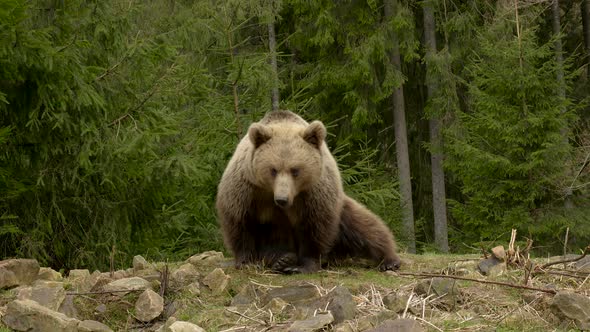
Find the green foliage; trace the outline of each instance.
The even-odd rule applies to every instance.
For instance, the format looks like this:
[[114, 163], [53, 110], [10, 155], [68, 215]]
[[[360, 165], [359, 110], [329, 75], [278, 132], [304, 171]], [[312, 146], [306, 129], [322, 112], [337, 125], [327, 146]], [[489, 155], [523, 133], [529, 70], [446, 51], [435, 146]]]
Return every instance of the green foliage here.
[[[232, 52], [253, 45], [244, 45], [243, 17], [250, 15], [239, 5], [222, 17], [214, 15], [224, 9], [205, 2], [191, 5], [169, 2], [139, 3], [93, 2], [36, 2], [12, 1], [3, 6], [13, 6], [1, 12], [0, 75], [0, 122], [1, 165], [0, 232], [2, 256], [36, 257], [43, 264], [69, 268], [80, 266], [106, 268], [111, 250], [116, 249], [116, 262], [128, 261], [133, 254], [146, 252], [158, 256], [172, 257], [206, 249], [222, 249], [213, 206], [217, 182], [235, 143], [236, 132], [231, 130], [240, 119], [235, 117], [229, 81], [237, 83], [241, 91], [242, 105], [258, 116], [268, 103], [259, 103], [269, 94], [262, 78], [267, 71], [264, 54], [254, 53], [233, 57]], [[232, 22], [233, 26], [217, 24], [224, 19]], [[233, 38], [233, 49], [227, 46]]]
[[564, 165], [570, 153], [565, 136], [572, 115], [564, 111], [572, 102], [559, 96], [559, 84], [555, 78], [558, 68], [550, 43], [540, 44], [535, 35], [534, 26], [524, 28], [518, 36], [512, 34], [512, 28], [505, 19], [496, 18], [482, 27], [477, 38], [478, 46], [467, 67], [468, 104], [465, 110], [457, 113], [457, 117], [449, 136], [447, 167], [460, 182], [463, 199], [454, 201], [450, 208], [459, 228], [455, 231], [471, 241], [493, 238], [514, 228], [527, 232], [536, 225], [532, 212], [559, 197], [558, 181], [565, 173]]
[[347, 164], [346, 161], [351, 153], [350, 144], [343, 144], [338, 146], [333, 152], [334, 153], [340, 168], [345, 191], [351, 197], [364, 204], [384, 220], [397, 236], [401, 227], [401, 217], [399, 208], [392, 208], [392, 206], [398, 206], [400, 197], [398, 190], [398, 183], [392, 175], [396, 171], [388, 169], [376, 162], [378, 150], [370, 147], [369, 142], [364, 141], [360, 150], [355, 151], [360, 157], [354, 158], [353, 164]]

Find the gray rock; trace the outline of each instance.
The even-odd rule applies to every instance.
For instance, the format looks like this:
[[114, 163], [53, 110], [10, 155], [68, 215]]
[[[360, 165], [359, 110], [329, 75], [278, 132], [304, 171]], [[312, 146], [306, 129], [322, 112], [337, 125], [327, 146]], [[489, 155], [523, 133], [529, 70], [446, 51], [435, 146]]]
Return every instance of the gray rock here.
[[116, 292], [116, 294], [123, 295], [127, 293], [123, 290], [144, 290], [150, 288], [150, 284], [147, 280], [137, 277], [131, 277], [129, 278], [125, 278], [113, 281], [105, 285], [103, 288], [105, 291], [109, 291]]
[[62, 282], [39, 280], [32, 285], [20, 288], [17, 293], [17, 300], [32, 300], [49, 309], [57, 311], [65, 297], [65, 291]]
[[56, 281], [62, 281], [63, 279], [62, 274], [50, 268], [46, 267], [41, 267], [38, 274], [37, 279], [41, 280]]
[[479, 262], [478, 269], [480, 273], [486, 276], [494, 277], [502, 274], [506, 269], [506, 265], [501, 261], [493, 257], [486, 259]]
[[280, 298], [289, 303], [295, 305], [301, 302], [309, 302], [317, 299], [320, 297], [320, 293], [316, 287], [312, 285], [303, 285], [299, 286], [287, 286], [273, 289], [269, 290], [266, 294], [262, 299], [261, 304], [266, 305], [271, 299], [276, 298]]
[[197, 254], [192, 256], [185, 261], [187, 262], [196, 265], [215, 263], [219, 262], [219, 261], [223, 260], [224, 257], [222, 252], [212, 251], [207, 251], [200, 254]]
[[5, 288], [22, 285], [27, 285], [34, 281], [37, 277], [40, 269], [38, 262], [33, 259], [9, 259], [7, 260], [0, 261], [0, 289]]
[[135, 317], [139, 320], [143, 322], [147, 322], [151, 321], [157, 317], [161, 314], [164, 308], [164, 302], [161, 296], [150, 289], [146, 289], [139, 297], [135, 305]]
[[324, 303], [327, 303], [327, 308], [332, 314], [334, 318], [334, 323], [337, 324], [342, 322], [346, 320], [354, 319], [356, 312], [356, 305], [353, 300], [352, 295], [348, 289], [342, 286], [338, 286], [333, 290], [321, 299], [321, 306], [325, 308]]
[[206, 332], [204, 329], [195, 324], [189, 322], [181, 321], [177, 321], [173, 323], [168, 327], [168, 328], [163, 331], [167, 332]]
[[17, 331], [49, 331], [78, 332], [79, 319], [70, 318], [65, 315], [49, 309], [31, 300], [15, 300], [8, 304], [6, 313], [3, 317], [3, 322], [10, 328]]
[[249, 283], [237, 294], [232, 298], [231, 302], [231, 306], [246, 305], [252, 304], [256, 301], [262, 296], [263, 296], [263, 292], [256, 286], [250, 283]]
[[132, 277], [134, 272], [132, 268], [125, 270], [120, 270], [114, 271], [113, 276], [112, 278], [116, 280]]
[[101, 304], [99, 305], [95, 308], [95, 312], [99, 314], [103, 314], [106, 313], [107, 309], [106, 305], [105, 304]]
[[89, 320], [85, 320], [81, 322], [80, 322], [78, 326], [78, 331], [81, 332], [113, 332], [113, 330], [111, 329], [106, 325], [97, 321]]
[[461, 293], [457, 285], [456, 280], [451, 279], [447, 278], [438, 277], [422, 281], [416, 286], [415, 291], [418, 294], [422, 294], [427, 295], [434, 294], [438, 297], [442, 297], [439, 300], [442, 305], [447, 309], [454, 309], [459, 301], [460, 303], [460, 297]]
[[383, 297], [383, 302], [386, 308], [387, 308], [392, 311], [397, 313], [401, 313], [405, 310], [407, 303], [409, 299], [409, 296], [404, 295], [400, 295], [393, 293], [394, 294], [389, 294]]
[[262, 309], [269, 310], [275, 315], [277, 315], [283, 312], [290, 304], [280, 298], [274, 298], [266, 304]]
[[183, 307], [183, 303], [179, 300], [175, 300], [165, 305], [164, 311], [163, 314], [164, 318], [168, 318], [168, 319], [174, 316], [174, 315], [179, 309]]
[[575, 263], [575, 268], [579, 270], [584, 271], [590, 272], [590, 256], [587, 256], [576, 262]]
[[378, 326], [372, 329], [366, 330], [366, 332], [421, 332], [425, 331], [417, 321], [412, 319], [397, 319], [393, 320], [387, 320]]
[[147, 262], [147, 261], [145, 258], [140, 255], [137, 255], [133, 257], [133, 267], [134, 271], [138, 271], [147, 269], [148, 268], [152, 266]]
[[329, 312], [325, 313], [319, 314], [309, 319], [303, 320], [299, 320], [292, 323], [288, 330], [290, 332], [299, 332], [316, 331], [321, 330], [328, 325], [334, 322], [334, 316]]
[[200, 294], [200, 288], [198, 280], [188, 285], [187, 288], [188, 292], [192, 294], [192, 295], [199, 296]]
[[75, 306], [74, 301], [74, 296], [72, 295], [66, 295], [60, 307], [59, 308], [58, 312], [62, 313], [69, 317], [74, 318], [79, 318], [78, 310]]
[[206, 276], [203, 280], [203, 284], [209, 287], [213, 293], [220, 293], [225, 290], [230, 280], [230, 276], [226, 275], [221, 268], [216, 268]]
[[174, 317], [171, 317], [167, 319], [167, 320], [162, 326], [155, 331], [156, 332], [170, 332], [169, 327], [178, 320]]
[[182, 265], [177, 269], [172, 272], [170, 276], [172, 282], [178, 286], [183, 286], [191, 283], [197, 280], [200, 275], [195, 266], [189, 263], [187, 263]]
[[74, 269], [69, 271], [67, 280], [71, 284], [73, 291], [84, 292], [88, 291], [91, 289], [86, 282], [90, 278], [90, 274], [89, 270], [85, 269]]
[[552, 310], [558, 317], [573, 320], [579, 329], [584, 330], [590, 330], [590, 298], [586, 296], [579, 294], [567, 292], [558, 292], [554, 297], [550, 306]]

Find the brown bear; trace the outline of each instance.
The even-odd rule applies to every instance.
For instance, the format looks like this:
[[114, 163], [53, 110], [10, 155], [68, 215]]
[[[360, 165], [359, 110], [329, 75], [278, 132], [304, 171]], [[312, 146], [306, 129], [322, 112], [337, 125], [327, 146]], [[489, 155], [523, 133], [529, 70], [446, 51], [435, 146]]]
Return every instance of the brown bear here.
[[323, 262], [348, 257], [363, 257], [373, 259], [382, 270], [396, 270], [401, 262], [396, 253], [396, 247], [393, 236], [381, 219], [344, 193], [337, 164], [325, 142], [326, 129], [320, 121], [307, 122], [297, 115], [289, 111], [269, 111], [261, 121], [251, 124], [247, 134], [238, 145], [223, 175], [218, 188], [216, 207], [226, 247], [234, 253], [236, 268], [251, 263], [261, 263], [277, 271], [287, 273], [307, 273], [317, 271]]

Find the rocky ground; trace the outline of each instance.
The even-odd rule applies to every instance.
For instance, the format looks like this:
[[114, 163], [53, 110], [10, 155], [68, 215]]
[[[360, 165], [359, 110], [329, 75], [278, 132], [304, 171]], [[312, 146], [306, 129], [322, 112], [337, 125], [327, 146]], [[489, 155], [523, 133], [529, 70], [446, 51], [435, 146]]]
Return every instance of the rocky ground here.
[[310, 275], [280, 275], [252, 267], [238, 271], [220, 252], [205, 252], [178, 263], [147, 262], [142, 256], [135, 256], [132, 268], [110, 272], [71, 270], [66, 277], [49, 268], [40, 267], [36, 260], [14, 259], [0, 261], [0, 331], [240, 331], [540, 331], [590, 330], [590, 255], [574, 262], [543, 267], [549, 260], [564, 260], [560, 257], [528, 261], [520, 267], [494, 248], [490, 257], [441, 255], [402, 255], [404, 265], [399, 273], [377, 271], [357, 265], [333, 267]]

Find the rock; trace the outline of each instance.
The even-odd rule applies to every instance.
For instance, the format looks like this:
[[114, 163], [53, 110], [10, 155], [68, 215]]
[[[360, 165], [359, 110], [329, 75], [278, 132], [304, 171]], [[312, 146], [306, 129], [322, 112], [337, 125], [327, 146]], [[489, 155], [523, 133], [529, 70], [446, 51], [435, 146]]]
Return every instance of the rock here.
[[62, 313], [69, 317], [74, 318], [78, 318], [78, 312], [74, 304], [74, 296], [72, 295], [66, 295], [60, 307], [59, 308], [58, 312]]
[[165, 305], [163, 314], [164, 318], [169, 318], [173, 316], [178, 310], [180, 308], [183, 306], [182, 302], [178, 300], [175, 300]]
[[37, 278], [40, 268], [38, 262], [33, 259], [9, 259], [7, 260], [0, 261], [0, 289], [5, 288], [22, 285], [27, 285], [33, 282]]
[[193, 295], [198, 296], [200, 295], [200, 287], [198, 281], [195, 281], [187, 286], [187, 291]]
[[387, 308], [392, 311], [398, 313], [402, 313], [405, 309], [410, 296], [401, 295], [403, 296], [401, 296], [397, 294], [393, 293], [394, 294], [389, 294], [383, 297], [383, 302], [386, 308]]
[[445, 308], [450, 310], [455, 308], [456, 304], [460, 302], [460, 298], [461, 293], [456, 283], [456, 280], [451, 279], [447, 278], [437, 277], [429, 280], [425, 280], [421, 282], [416, 286], [415, 291], [418, 294], [422, 294], [427, 295], [434, 294], [438, 297], [440, 297], [439, 301]]
[[316, 287], [312, 285], [303, 285], [299, 286], [287, 286], [278, 288], [274, 288], [268, 291], [266, 295], [263, 298], [261, 302], [262, 305], [266, 305], [271, 299], [276, 298], [280, 298], [291, 304], [297, 304], [301, 302], [307, 302], [318, 299], [320, 297], [320, 293]]
[[584, 330], [590, 330], [590, 298], [580, 294], [562, 291], [557, 293], [554, 297], [550, 306], [553, 312], [559, 317], [573, 320], [579, 329]]
[[147, 322], [151, 321], [157, 317], [161, 314], [164, 308], [164, 302], [161, 296], [150, 289], [146, 289], [139, 297], [135, 305], [135, 317], [139, 320], [143, 322]]
[[72, 287], [73, 290], [79, 292], [85, 292], [91, 289], [86, 282], [90, 278], [90, 274], [89, 270], [85, 269], [74, 269], [69, 271], [68, 278], [67, 278]]
[[222, 252], [212, 251], [207, 251], [200, 254], [197, 254], [192, 256], [185, 261], [189, 263], [196, 265], [215, 263], [221, 260], [223, 260], [224, 257]]
[[333, 290], [321, 299], [321, 303], [323, 308], [325, 307], [324, 303], [327, 303], [327, 308], [332, 314], [334, 318], [334, 323], [337, 324], [342, 322], [348, 320], [354, 319], [356, 312], [356, 305], [353, 300], [352, 295], [348, 289], [342, 286], [338, 286]]
[[11, 329], [19, 331], [49, 331], [78, 332], [79, 319], [70, 318], [63, 314], [49, 309], [31, 300], [15, 300], [8, 304], [6, 313], [3, 318], [3, 322]]
[[150, 284], [147, 280], [137, 277], [131, 277], [129, 278], [125, 278], [113, 281], [105, 285], [103, 288], [106, 291], [112, 291], [119, 295], [123, 295], [127, 293], [122, 291], [127, 290], [144, 290], [150, 288]]
[[152, 266], [147, 262], [147, 261], [145, 258], [140, 255], [137, 255], [133, 257], [133, 270], [136, 271], [144, 270]]
[[197, 280], [200, 275], [195, 266], [189, 263], [185, 263], [177, 269], [171, 273], [171, 281], [178, 286], [183, 286], [188, 284]]
[[493, 277], [501, 275], [506, 269], [506, 265], [501, 261], [493, 257], [487, 259], [481, 260], [478, 265], [478, 269], [482, 275]]
[[425, 331], [421, 326], [418, 321], [411, 319], [397, 319], [393, 320], [387, 320], [375, 328], [367, 330], [365, 332], [421, 332]]
[[116, 280], [132, 277], [133, 275], [133, 268], [126, 270], [120, 270], [114, 271], [113, 276], [112, 278]]
[[178, 321], [175, 317], [172, 317], [168, 318], [163, 326], [157, 331], [155, 332], [161, 332], [170, 331], [169, 328], [171, 325], [177, 321]]
[[263, 293], [258, 287], [253, 285], [254, 284], [249, 283], [237, 294], [232, 298], [231, 302], [231, 306], [246, 305], [253, 303], [259, 299], [263, 294]]
[[587, 256], [574, 263], [576, 264], [575, 265], [575, 268], [579, 270], [584, 271], [590, 272], [590, 256]]
[[188, 322], [181, 321], [177, 321], [173, 323], [166, 329], [163, 331], [170, 332], [206, 332], [204, 329], [195, 324]]
[[113, 332], [113, 330], [111, 329], [106, 325], [97, 321], [89, 320], [85, 320], [81, 322], [80, 322], [78, 326], [78, 331], [81, 332]]
[[95, 312], [99, 314], [103, 314], [106, 313], [107, 309], [106, 305], [105, 304], [101, 304], [99, 305], [95, 308]]
[[230, 276], [226, 275], [221, 268], [216, 268], [205, 277], [202, 282], [210, 288], [213, 293], [219, 293], [225, 290], [229, 282]]
[[31, 286], [23, 287], [18, 290], [17, 297], [18, 300], [32, 300], [45, 307], [52, 310], [57, 311], [61, 305], [65, 297], [65, 291], [62, 282], [38, 280]]
[[493, 257], [501, 261], [505, 261], [506, 255], [504, 247], [503, 248], [502, 244], [491, 249]]
[[108, 273], [102, 273], [98, 276], [97, 280], [94, 285], [91, 289], [91, 291], [102, 291], [105, 285], [106, 285], [114, 281], [116, 279], [111, 278]]
[[332, 323], [334, 319], [333, 315], [329, 312], [326, 313], [318, 314], [314, 317], [304, 320], [299, 320], [292, 323], [288, 330], [290, 332], [316, 331], [321, 330], [328, 325]]
[[38, 273], [37, 279], [41, 280], [56, 281], [62, 281], [63, 279], [62, 274], [50, 268], [46, 267], [41, 267]]
[[266, 304], [263, 308], [266, 310], [269, 310], [275, 315], [282, 313], [286, 307], [288, 307], [290, 304], [280, 298], [274, 298]]

